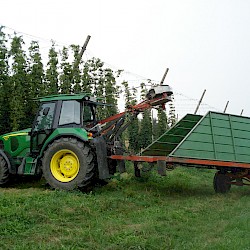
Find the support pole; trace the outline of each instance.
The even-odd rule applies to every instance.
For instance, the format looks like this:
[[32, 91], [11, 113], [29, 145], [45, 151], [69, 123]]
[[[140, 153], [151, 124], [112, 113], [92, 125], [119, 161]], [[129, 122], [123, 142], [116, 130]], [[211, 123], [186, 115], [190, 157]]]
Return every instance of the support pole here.
[[228, 100], [224, 109], [224, 112], [222, 113], [226, 113], [227, 108], [229, 103], [229, 102]]
[[158, 160], [157, 162], [157, 166], [158, 174], [162, 176], [166, 176], [167, 175], [166, 172], [166, 161]]
[[[74, 74], [74, 73], [76, 69], [79, 65], [81, 61], [84, 51], [85, 51], [91, 37], [92, 36], [88, 35], [83, 46], [82, 47], [80, 52], [73, 65], [73, 69], [72, 70], [73, 74]], [[73, 75], [72, 79], [72, 83], [73, 82], [74, 76], [75, 75]]]
[[205, 89], [200, 99], [195, 111], [194, 114], [196, 114], [199, 108], [205, 94], [206, 90], [207, 89]]
[[161, 86], [165, 80], [166, 77], [169, 70], [169, 68], [167, 68], [164, 74], [160, 83]]

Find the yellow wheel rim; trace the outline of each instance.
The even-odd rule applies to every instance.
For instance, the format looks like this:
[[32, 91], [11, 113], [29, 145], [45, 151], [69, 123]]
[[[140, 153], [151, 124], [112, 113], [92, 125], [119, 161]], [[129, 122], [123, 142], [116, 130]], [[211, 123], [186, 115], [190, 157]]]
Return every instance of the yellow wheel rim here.
[[54, 154], [51, 160], [50, 167], [52, 174], [58, 181], [63, 182], [69, 182], [73, 180], [78, 174], [79, 173], [80, 165], [79, 160], [76, 154], [70, 150], [66, 149], [64, 149], [59, 151]]

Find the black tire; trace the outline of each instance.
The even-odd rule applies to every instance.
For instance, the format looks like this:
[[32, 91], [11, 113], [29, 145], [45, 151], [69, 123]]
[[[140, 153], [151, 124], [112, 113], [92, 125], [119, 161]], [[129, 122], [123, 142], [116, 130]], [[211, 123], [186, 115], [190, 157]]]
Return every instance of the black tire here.
[[[50, 144], [47, 150], [45, 151], [42, 162], [42, 169], [44, 177], [50, 186], [56, 189], [65, 190], [72, 190], [78, 188], [82, 189], [90, 185], [94, 179], [96, 175], [96, 167], [94, 154], [89, 145], [78, 140], [74, 138], [70, 138], [66, 137], [67, 138], [61, 138], [57, 140]], [[65, 182], [61, 181], [63, 177], [63, 172], [59, 173], [59, 179], [55, 174], [55, 168], [53, 164], [54, 160], [53, 156], [57, 155], [59, 151], [60, 152], [65, 150], [69, 150], [78, 160], [79, 168], [74, 178], [74, 175], [70, 180]], [[58, 160], [57, 158], [57, 168], [61, 170], [61, 161], [65, 156], [65, 155]]]
[[3, 186], [9, 182], [10, 176], [7, 162], [6, 161], [4, 158], [5, 157], [0, 156], [0, 186]]
[[217, 172], [214, 177], [214, 183], [213, 181], [214, 187], [214, 189], [216, 193], [226, 193], [230, 191], [231, 185], [231, 178], [224, 173], [218, 172]]

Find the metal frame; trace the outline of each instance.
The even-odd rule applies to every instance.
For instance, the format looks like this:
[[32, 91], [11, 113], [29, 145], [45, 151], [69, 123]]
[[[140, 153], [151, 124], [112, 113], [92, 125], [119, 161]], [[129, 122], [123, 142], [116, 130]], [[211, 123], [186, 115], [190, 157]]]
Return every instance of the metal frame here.
[[129, 156], [123, 155], [111, 155], [110, 157], [111, 159], [120, 160], [125, 160], [139, 162], [147, 162], [151, 163], [159, 161], [164, 161], [167, 163], [175, 163], [185, 165], [189, 165], [208, 166], [208, 168], [215, 167], [213, 168], [220, 167], [241, 168], [250, 169], [250, 163], [243, 163], [228, 161], [209, 160], [203, 159], [196, 159], [175, 157], [157, 156], [148, 156], [128, 155]]

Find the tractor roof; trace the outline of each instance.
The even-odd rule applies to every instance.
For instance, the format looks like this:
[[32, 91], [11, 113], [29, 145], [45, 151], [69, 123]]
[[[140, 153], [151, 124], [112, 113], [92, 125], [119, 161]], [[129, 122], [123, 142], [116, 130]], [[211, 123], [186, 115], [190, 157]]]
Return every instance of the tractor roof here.
[[38, 100], [41, 102], [48, 102], [60, 100], [80, 100], [84, 99], [92, 101], [96, 101], [96, 99], [90, 96], [92, 95], [88, 93], [81, 93], [79, 94], [65, 94], [53, 95], [42, 97], [41, 96]]

